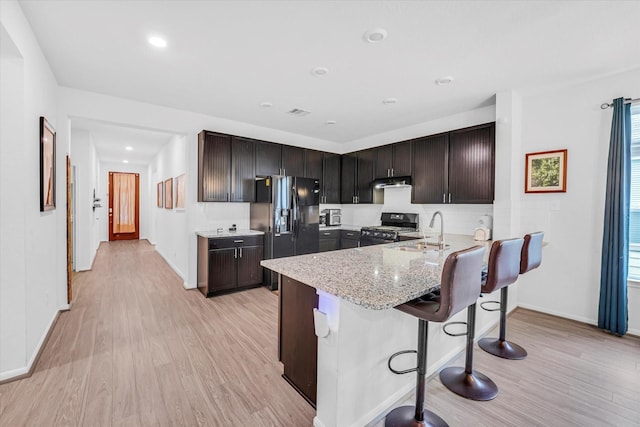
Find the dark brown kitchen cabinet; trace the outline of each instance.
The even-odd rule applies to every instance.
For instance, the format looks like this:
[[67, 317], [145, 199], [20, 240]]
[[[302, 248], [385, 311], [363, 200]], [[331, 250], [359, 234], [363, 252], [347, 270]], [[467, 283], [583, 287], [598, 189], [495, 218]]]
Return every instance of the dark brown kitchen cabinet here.
[[321, 203], [332, 203], [336, 204], [340, 203], [340, 183], [341, 171], [340, 173], [341, 162], [340, 155], [332, 153], [324, 153], [323, 160], [323, 175], [321, 185]]
[[261, 285], [263, 277], [262, 270], [260, 263], [263, 257], [263, 236], [237, 236], [229, 238], [209, 238], [198, 235], [197, 266], [197, 276], [198, 288], [206, 297]]
[[493, 203], [494, 199], [495, 165], [495, 123], [488, 124], [449, 132], [449, 174], [448, 191], [450, 195], [450, 203], [487, 204]]
[[[305, 177], [318, 179], [318, 180], [322, 181], [323, 175], [323, 161], [324, 153], [321, 151], [309, 149], [305, 149], [304, 162], [304, 172], [303, 176]], [[320, 188], [322, 188], [322, 182], [320, 182]]]
[[421, 204], [437, 204], [446, 203], [447, 183], [447, 157], [449, 138], [448, 133], [421, 138], [414, 141], [413, 158], [412, 195], [412, 203]]
[[261, 176], [281, 175], [281, 168], [282, 148], [280, 144], [271, 143], [262, 141], [256, 141], [256, 175]]
[[467, 204], [492, 204], [494, 199], [495, 123], [490, 123], [414, 140], [413, 157], [413, 172], [412, 203], [424, 204], [429, 203], [440, 204], [444, 203]]
[[360, 235], [360, 231], [345, 230], [341, 230], [341, 249], [345, 249], [354, 248], [360, 247], [360, 243], [359, 241]]
[[205, 131], [201, 131], [198, 136], [198, 202], [226, 202], [230, 200], [230, 179], [231, 157], [231, 136]]
[[231, 192], [230, 201], [235, 202], [255, 202], [255, 145], [253, 140], [237, 137], [233, 137], [231, 147]]
[[375, 148], [375, 179], [390, 177], [411, 176], [412, 171], [411, 152], [412, 141], [407, 141], [399, 143], [391, 144]]
[[374, 178], [375, 149], [368, 149], [353, 153], [349, 153], [342, 156], [341, 183], [341, 203], [346, 204], [369, 203], [373, 203], [373, 192], [371, 186], [371, 182]]
[[339, 230], [324, 229], [320, 229], [319, 234], [319, 252], [323, 252], [336, 250], [340, 249], [341, 235]]
[[305, 175], [304, 164], [305, 151], [303, 148], [286, 145], [282, 145], [282, 157], [281, 166], [282, 170], [281, 174], [288, 176], [296, 176], [301, 177]]

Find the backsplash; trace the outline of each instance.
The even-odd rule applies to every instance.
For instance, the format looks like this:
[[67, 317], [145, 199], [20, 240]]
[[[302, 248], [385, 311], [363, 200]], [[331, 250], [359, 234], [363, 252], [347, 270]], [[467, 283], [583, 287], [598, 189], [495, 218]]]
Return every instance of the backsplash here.
[[[493, 215], [493, 205], [460, 204], [456, 205], [438, 204], [429, 205], [411, 204], [411, 187], [385, 188], [384, 204], [364, 205], [342, 205], [342, 220], [343, 224], [359, 226], [374, 225], [380, 225], [380, 216], [382, 212], [402, 212], [419, 214], [419, 225], [421, 229], [426, 228], [434, 212], [440, 210], [444, 217], [444, 228], [446, 233], [472, 235], [475, 229], [479, 224], [479, 218], [483, 215]], [[439, 230], [439, 218], [434, 227]]]

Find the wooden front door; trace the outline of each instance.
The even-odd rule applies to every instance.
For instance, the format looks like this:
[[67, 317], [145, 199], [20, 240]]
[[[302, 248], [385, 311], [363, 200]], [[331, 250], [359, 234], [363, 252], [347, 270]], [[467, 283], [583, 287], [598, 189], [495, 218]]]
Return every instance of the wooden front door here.
[[109, 172], [109, 240], [128, 240], [139, 239], [139, 174], [135, 173], [131, 173]]

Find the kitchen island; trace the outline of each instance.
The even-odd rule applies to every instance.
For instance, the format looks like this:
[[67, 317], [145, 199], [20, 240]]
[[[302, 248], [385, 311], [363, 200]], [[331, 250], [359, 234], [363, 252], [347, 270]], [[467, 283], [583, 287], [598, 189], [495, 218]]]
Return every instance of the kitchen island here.
[[[284, 377], [311, 402], [315, 401], [317, 413], [313, 424], [317, 427], [364, 426], [383, 414], [415, 386], [415, 375], [393, 375], [387, 368], [387, 358], [397, 351], [417, 348], [417, 319], [392, 308], [438, 287], [444, 261], [450, 252], [481, 244], [489, 248], [490, 242], [475, 242], [470, 236], [446, 235], [447, 248], [442, 253], [432, 246], [419, 247], [418, 240], [262, 261], [262, 265], [278, 273], [280, 277], [280, 298], [279, 353], [285, 367]], [[465, 337], [450, 337], [444, 334], [440, 324], [434, 323], [429, 332], [429, 374], [439, 369], [465, 347]], [[498, 323], [498, 316], [478, 311], [476, 326], [478, 336]], [[316, 339], [313, 327], [313, 308], [318, 310], [320, 323], [327, 321], [329, 335]], [[407, 356], [400, 369], [412, 368], [416, 359]], [[464, 320], [466, 315], [464, 310], [451, 320]], [[317, 361], [309, 355], [317, 348]], [[309, 381], [318, 378], [315, 386]]]

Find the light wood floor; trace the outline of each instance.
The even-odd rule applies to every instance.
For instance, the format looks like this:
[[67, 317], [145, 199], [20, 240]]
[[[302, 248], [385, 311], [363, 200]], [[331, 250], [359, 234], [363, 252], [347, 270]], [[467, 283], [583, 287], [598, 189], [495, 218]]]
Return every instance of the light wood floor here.
[[[185, 291], [180, 280], [146, 241], [101, 244], [93, 270], [75, 275], [73, 309], [61, 315], [32, 377], [0, 385], [0, 426], [108, 425], [305, 426], [312, 426], [314, 411], [280, 376], [282, 369], [277, 360], [277, 296], [263, 288], [206, 300], [198, 291]], [[454, 426], [640, 426], [640, 339], [614, 337], [589, 326], [525, 310], [518, 310], [508, 318], [509, 337], [526, 348], [530, 356], [522, 361], [507, 361], [488, 355], [475, 346], [475, 368], [491, 377], [501, 389], [496, 400], [476, 403], [456, 396], [443, 387], [436, 376], [427, 384], [427, 406]]]
[[239, 426], [246, 425], [277, 426], [310, 426], [315, 412], [281, 377], [282, 368], [277, 359], [277, 297], [264, 288], [208, 299], [196, 290], [185, 291], [181, 280], [146, 241], [122, 242], [101, 245], [92, 271], [76, 275], [74, 285], [75, 300], [71, 311], [62, 313], [32, 377], [0, 386], [0, 427], [21, 426], [77, 425], [92, 426], [127, 425]]

